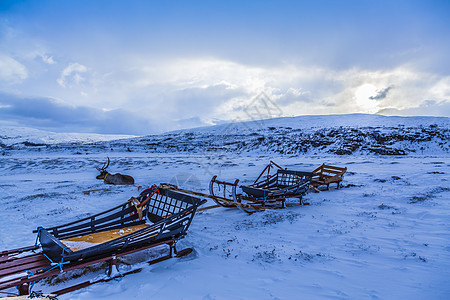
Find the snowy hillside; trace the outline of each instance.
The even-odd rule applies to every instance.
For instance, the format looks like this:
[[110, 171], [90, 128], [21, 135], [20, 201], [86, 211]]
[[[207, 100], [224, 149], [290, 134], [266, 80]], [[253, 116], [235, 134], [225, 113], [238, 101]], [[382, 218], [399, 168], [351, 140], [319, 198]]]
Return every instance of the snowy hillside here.
[[[152, 136], [133, 140], [128, 144], [157, 152], [176, 151], [201, 152], [220, 151], [241, 153], [246, 152], [256, 152], [286, 154], [309, 154], [328, 153], [340, 155], [347, 155], [355, 153], [390, 155], [402, 155], [415, 152], [440, 153], [448, 153], [450, 149], [450, 118], [422, 117], [389, 117], [374, 115], [333, 115], [331, 116], [305, 116], [289, 118], [282, 118], [249, 122], [233, 123], [211, 127], [174, 132], [158, 136]], [[113, 147], [121, 144], [112, 144]]]
[[58, 133], [46, 131], [25, 127], [0, 126], [0, 145], [6, 146], [17, 145], [40, 146], [62, 143], [90, 143], [100, 141], [106, 141], [130, 138], [134, 136], [128, 135], [113, 135], [97, 134], [75, 133]]
[[[23, 139], [8, 144], [8, 135], [3, 132], [0, 161], [0, 251], [34, 244], [36, 235], [31, 232], [39, 226], [49, 227], [85, 217], [119, 204], [140, 193], [137, 188], [168, 181], [183, 188], [207, 193], [209, 181], [214, 174], [229, 182], [239, 178], [242, 184], [252, 183], [270, 159], [289, 169], [311, 171], [323, 163], [348, 167], [341, 189], [306, 194], [305, 198], [310, 204], [248, 215], [237, 209], [216, 208], [197, 213], [186, 237], [179, 241], [179, 249], [192, 246], [194, 252], [185, 257], [170, 260], [150, 266], [144, 262], [156, 257], [167, 249], [161, 248], [126, 257], [118, 268], [122, 272], [141, 267], [141, 272], [126, 276], [122, 280], [99, 284], [62, 296], [57, 299], [360, 299], [447, 299], [450, 294], [450, 241], [449, 132], [449, 118], [412, 117], [408, 118], [357, 115], [344, 116], [308, 116], [223, 125], [122, 140], [100, 141], [89, 143], [57, 143]], [[82, 274], [74, 272], [52, 280], [38, 282], [33, 289], [49, 292], [77, 283], [104, 276], [104, 266]], [[107, 155], [112, 160], [108, 170], [134, 176], [136, 186], [110, 186], [94, 178], [99, 172], [94, 168], [105, 163]]]
[[450, 152], [450, 119], [442, 117], [392, 117], [357, 114], [353, 115], [305, 116], [246, 122], [234, 122], [222, 125], [178, 131], [123, 140], [113, 140], [115, 136], [91, 135], [41, 135], [34, 133], [24, 133], [11, 137], [3, 134], [3, 145], [0, 143], [5, 152], [21, 149], [53, 151], [72, 150], [77, 153], [103, 152], [108, 150], [156, 153], [180, 152], [199, 153], [222, 152], [245, 153], [266, 153], [296, 155], [327, 154], [347, 155], [355, 154], [403, 155], [411, 153], [431, 154], [446, 153]]

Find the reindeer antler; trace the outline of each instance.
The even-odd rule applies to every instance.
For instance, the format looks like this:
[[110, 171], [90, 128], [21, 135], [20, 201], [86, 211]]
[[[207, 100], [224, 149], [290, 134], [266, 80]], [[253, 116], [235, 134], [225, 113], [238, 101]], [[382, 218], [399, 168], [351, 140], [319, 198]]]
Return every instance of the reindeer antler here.
[[108, 156], [107, 159], [107, 164], [104, 168], [104, 169], [108, 168], [109, 164], [110, 164], [110, 160]]
[[100, 168], [96, 167], [97, 170], [101, 172], [106, 170], [106, 169], [109, 165], [110, 164], [110, 160], [108, 156], [107, 158], [107, 162]]

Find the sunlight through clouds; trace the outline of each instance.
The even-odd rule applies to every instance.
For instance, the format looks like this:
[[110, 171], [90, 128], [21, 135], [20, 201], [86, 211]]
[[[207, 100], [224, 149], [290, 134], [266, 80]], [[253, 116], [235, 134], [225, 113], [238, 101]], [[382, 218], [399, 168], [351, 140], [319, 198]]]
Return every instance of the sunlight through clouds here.
[[113, 72], [102, 74], [93, 70], [88, 82], [84, 76], [89, 69], [82, 64], [71, 64], [63, 70], [58, 82], [62, 86], [84, 84], [83, 98], [72, 98], [74, 103], [86, 104], [90, 101], [99, 101], [99, 97], [108, 99], [108, 109], [125, 108], [139, 115], [144, 115], [146, 111], [156, 110], [163, 105], [165, 109], [152, 117], [160, 123], [163, 128], [170, 129], [177, 128], [176, 123], [167, 120], [180, 120], [198, 117], [205, 124], [210, 124], [216, 120], [246, 119], [242, 109], [248, 105], [256, 95], [263, 92], [282, 109], [284, 116], [292, 116], [304, 114], [351, 113], [375, 113], [389, 108], [399, 110], [417, 107], [428, 99], [434, 99], [438, 96], [448, 96], [449, 81], [428, 73], [419, 72], [407, 66], [398, 67], [393, 69], [372, 71], [360, 69], [340, 70], [327, 69], [323, 67], [288, 64], [277, 66], [251, 66], [232, 61], [210, 58], [179, 59], [156, 62], [150, 58], [140, 58], [126, 64], [126, 68], [115, 67]]
[[376, 96], [377, 92], [377, 87], [371, 84], [363, 84], [356, 89], [354, 98], [358, 107], [360, 107], [361, 111], [367, 113], [374, 113], [378, 111], [378, 109], [376, 101], [372, 99], [372, 98]]
[[69, 106], [111, 111], [125, 111], [120, 116], [134, 115], [138, 119], [145, 119], [160, 127], [150, 126], [153, 130], [164, 131], [188, 126], [199, 126], [246, 118], [245, 109], [262, 92], [287, 116], [313, 114], [381, 113], [401, 115], [415, 113], [430, 115], [447, 116], [450, 99], [450, 61], [447, 54], [450, 50], [448, 5], [444, 3], [407, 1], [345, 2], [330, 1], [320, 2], [286, 1], [281, 5], [275, 1], [224, 4], [213, 2], [201, 6], [179, 2], [170, 5], [144, 1], [128, 6], [108, 1], [88, 1], [81, 3], [49, 0], [43, 3], [27, 0], [10, 4], [0, 11], [0, 92], [12, 99], [59, 99]]

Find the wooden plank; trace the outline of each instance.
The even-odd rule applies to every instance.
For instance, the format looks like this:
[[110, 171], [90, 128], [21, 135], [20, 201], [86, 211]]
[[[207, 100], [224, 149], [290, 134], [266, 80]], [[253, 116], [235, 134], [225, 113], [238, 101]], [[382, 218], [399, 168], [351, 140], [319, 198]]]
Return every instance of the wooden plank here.
[[323, 168], [326, 169], [334, 169], [336, 170], [343, 171], [347, 169], [346, 167], [340, 167], [328, 165], [323, 165]]
[[9, 256], [4, 256], [0, 257], [0, 264], [6, 262], [18, 259], [18, 258], [13, 255]]
[[[53, 227], [46, 228], [46, 230], [50, 232], [51, 231], [56, 229], [61, 230], [61, 228], [66, 227], [82, 222], [89, 220], [98, 216], [106, 214], [117, 209], [121, 208], [126, 205], [128, 205], [129, 202], [128, 201], [126, 202], [121, 204], [117, 206], [107, 210], [91, 216], [78, 220], [72, 222], [57, 226]], [[37, 233], [38, 231], [39, 230], [34, 230], [33, 233]]]
[[324, 165], [324, 164], [318, 167], [314, 170], [311, 172], [315, 173], [319, 173], [322, 169]]
[[[0, 299], [15, 300], [25, 300], [32, 299], [27, 295], [24, 295], [20, 296], [13, 296], [2, 298], [4, 297], [0, 297]], [[35, 299], [39, 299], [44, 300], [49, 299], [47, 300], [53, 299], [57, 299], [53, 297], [56, 297], [57, 295], [55, 294], [50, 294], [46, 295], [42, 295], [41, 297], [38, 298], [37, 296]]]
[[8, 276], [15, 273], [19, 273], [28, 270], [32, 271], [34, 273], [33, 269], [34, 270], [36, 270], [41, 268], [46, 267], [51, 265], [50, 261], [46, 260], [48, 261], [42, 261], [32, 262], [28, 264], [21, 265], [2, 270], [0, 272], [0, 277]]
[[[107, 226], [118, 224], [122, 221], [120, 218], [123, 214], [126, 214], [135, 212], [134, 206], [132, 206], [125, 209], [126, 210], [121, 210], [110, 215], [104, 217], [98, 218], [93, 219], [93, 216], [90, 221], [74, 226], [63, 229], [58, 229], [58, 235], [61, 236], [71, 234], [78, 231], [90, 230], [95, 229], [101, 228], [107, 224]], [[129, 219], [133, 219], [133, 215], [127, 218]]]
[[1, 290], [13, 287], [19, 286], [22, 282], [22, 281], [27, 279], [29, 277], [27, 276], [23, 276], [25, 277], [16, 278], [12, 280], [2, 282], [1, 284], [0, 282], [0, 290]]
[[321, 173], [330, 173], [338, 175], [339, 174], [343, 174], [343, 172], [341, 171], [330, 169], [323, 169], [323, 172]]
[[329, 178], [325, 180], [325, 184], [333, 183], [337, 183], [343, 180], [341, 177], [331, 177], [333, 178]]
[[43, 255], [41, 254], [37, 254], [35, 255], [19, 258], [12, 260], [0, 264], [0, 272], [4, 269], [10, 268], [10, 267], [22, 265], [34, 262], [41, 261], [45, 261], [49, 260]]
[[2, 251], [0, 253], [0, 257], [3, 256], [17, 253], [21, 253], [24, 252], [38, 249], [38, 246], [33, 245], [33, 246], [24, 247], [15, 249], [8, 250]]

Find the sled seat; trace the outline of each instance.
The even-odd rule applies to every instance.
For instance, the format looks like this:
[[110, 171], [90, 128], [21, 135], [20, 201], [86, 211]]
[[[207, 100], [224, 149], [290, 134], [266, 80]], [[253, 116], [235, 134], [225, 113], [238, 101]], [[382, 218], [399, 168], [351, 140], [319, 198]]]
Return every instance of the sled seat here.
[[88, 248], [98, 244], [104, 243], [134, 232], [149, 226], [148, 224], [140, 224], [142, 225], [137, 225], [123, 228], [119, 229], [115, 229], [101, 232], [93, 233], [81, 236], [74, 237], [62, 240], [61, 241], [65, 246], [69, 247], [71, 251], [76, 251]]
[[316, 169], [312, 172], [316, 175], [312, 178], [311, 185], [316, 188], [323, 185], [326, 185], [328, 190], [330, 184], [334, 183], [338, 184], [336, 188], [340, 188], [340, 183], [343, 179], [343, 177], [347, 170], [347, 167], [339, 167], [323, 164]]

